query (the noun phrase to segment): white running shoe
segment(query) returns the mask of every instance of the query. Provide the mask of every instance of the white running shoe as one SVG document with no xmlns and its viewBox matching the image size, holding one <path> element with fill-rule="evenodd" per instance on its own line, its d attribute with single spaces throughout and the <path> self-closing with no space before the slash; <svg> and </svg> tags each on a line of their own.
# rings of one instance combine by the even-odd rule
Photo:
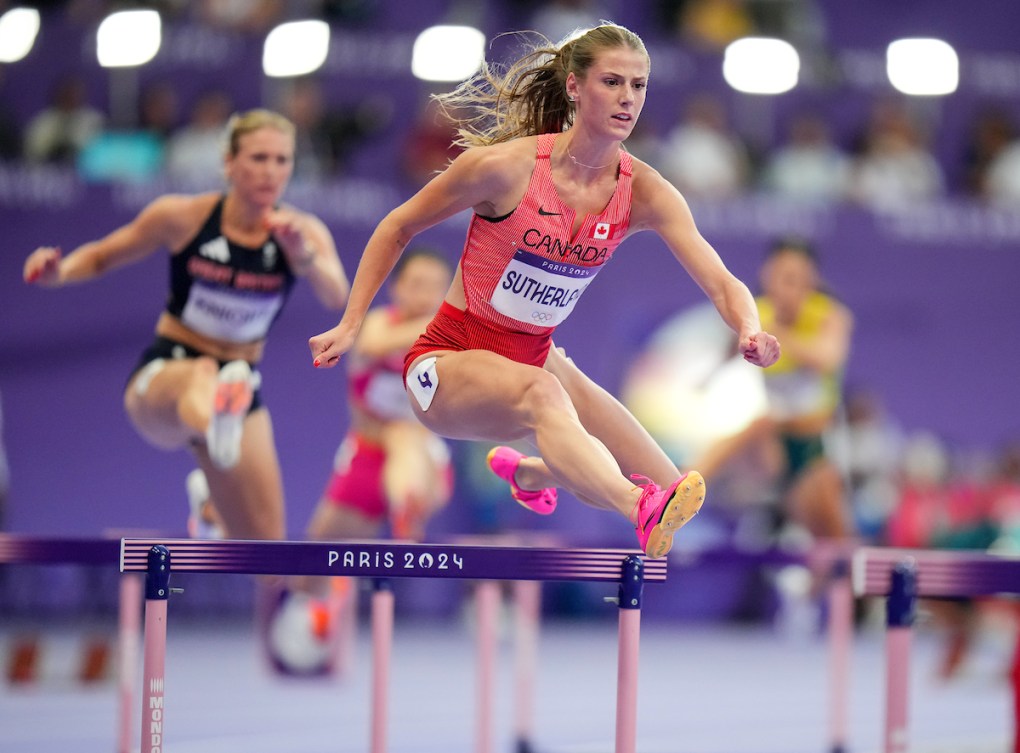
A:
<svg viewBox="0 0 1020 753">
<path fill-rule="evenodd" d="M 189 504 L 189 515 L 187 525 L 188 536 L 195 539 L 221 539 L 225 537 L 219 525 L 210 521 L 207 517 L 210 495 L 208 482 L 205 474 L 199 467 L 190 472 L 186 478 L 186 487 Z"/>
<path fill-rule="evenodd" d="M 224 365 L 218 373 L 216 393 L 214 399 L 214 413 L 206 432 L 207 449 L 211 460 L 218 468 L 226 470 L 235 466 L 240 459 L 243 422 L 253 399 L 255 378 L 248 363 L 242 360 L 235 360 Z"/>
</svg>

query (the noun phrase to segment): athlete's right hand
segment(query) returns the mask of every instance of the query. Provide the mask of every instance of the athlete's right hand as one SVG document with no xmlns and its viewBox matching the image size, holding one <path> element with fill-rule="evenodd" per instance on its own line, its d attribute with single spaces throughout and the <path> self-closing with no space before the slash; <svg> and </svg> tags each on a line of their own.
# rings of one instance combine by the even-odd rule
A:
<svg viewBox="0 0 1020 753">
<path fill-rule="evenodd" d="M 330 368 L 337 365 L 341 356 L 353 346 L 356 332 L 342 322 L 323 333 L 309 338 L 309 345 L 313 360 L 313 366 L 317 368 Z"/>
<path fill-rule="evenodd" d="M 59 267 L 62 256 L 61 250 L 57 247 L 39 247 L 25 261 L 23 269 L 23 278 L 26 283 L 47 286 L 56 285 L 59 281 Z"/>
</svg>

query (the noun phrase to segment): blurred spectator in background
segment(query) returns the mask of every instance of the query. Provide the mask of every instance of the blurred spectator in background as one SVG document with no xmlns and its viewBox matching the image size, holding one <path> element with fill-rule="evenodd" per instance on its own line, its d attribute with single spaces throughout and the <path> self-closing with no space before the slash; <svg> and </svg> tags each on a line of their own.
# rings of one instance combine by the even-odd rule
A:
<svg viewBox="0 0 1020 753">
<path fill-rule="evenodd" d="M 295 124 L 295 166 L 294 175 L 299 178 L 321 179 L 329 175 L 333 168 L 333 159 L 332 148 L 324 123 L 324 105 L 321 85 L 317 80 L 305 77 L 291 81 L 282 99 L 281 112 Z"/>
<path fill-rule="evenodd" d="M 446 167 L 464 149 L 452 143 L 456 137 L 455 128 L 448 116 L 444 114 L 433 99 L 429 99 L 424 105 L 415 121 L 407 133 L 403 150 L 403 170 L 407 178 L 415 188 L 420 188 Z"/>
<path fill-rule="evenodd" d="M 384 96 L 370 96 L 352 105 L 331 107 L 327 103 L 322 83 L 315 78 L 305 77 L 292 81 L 283 96 L 281 111 L 297 125 L 296 174 L 303 178 L 327 178 L 341 174 L 345 171 L 354 149 L 366 140 L 382 131 L 392 121 L 392 101 Z"/>
<path fill-rule="evenodd" d="M 10 478 L 6 449 L 4 438 L 4 429 L 2 396 L 0 396 L 0 531 L 6 530 L 7 518 L 6 519 L 7 501 Z"/>
<path fill-rule="evenodd" d="M 900 470 L 898 502 L 887 524 L 885 540 L 887 544 L 894 547 L 921 548 L 932 542 L 937 531 L 945 527 L 948 494 L 949 464 L 948 450 L 940 438 L 928 432 L 916 432 L 908 438 L 905 445 Z"/>
<path fill-rule="evenodd" d="M 287 3 L 282 0 L 201 0 L 195 4 L 194 14 L 200 22 L 216 28 L 255 33 L 265 32 L 282 19 L 288 5 L 311 6 L 307 3 Z"/>
<path fill-rule="evenodd" d="M 199 95 L 190 110 L 187 124 L 172 134 L 166 145 L 166 169 L 169 175 L 199 184 L 223 183 L 222 164 L 227 145 L 223 141 L 226 124 L 232 112 L 233 104 L 230 95 L 222 89 L 210 89 Z"/>
<path fill-rule="evenodd" d="M 984 188 L 986 197 L 991 203 L 1005 207 L 1020 208 L 1020 139 L 1014 139 L 999 152 L 990 162 L 985 178 Z"/>
<path fill-rule="evenodd" d="M 674 29 L 682 42 L 697 50 L 709 52 L 722 50 L 732 41 L 755 33 L 754 22 L 744 0 L 659 0 L 659 14 L 665 27 Z"/>
<path fill-rule="evenodd" d="M 1012 118 L 1004 108 L 996 106 L 988 106 L 978 113 L 971 124 L 963 158 L 963 189 L 966 194 L 980 198 L 989 198 L 990 191 L 989 180 L 989 172 L 992 166 L 1017 135 L 1017 128 Z"/>
<path fill-rule="evenodd" d="M 786 142 L 777 148 L 768 159 L 763 176 L 764 187 L 782 197 L 800 201 L 827 203 L 843 200 L 849 191 L 850 157 L 833 143 L 828 123 L 816 112 L 798 114 L 790 124 Z"/>
<path fill-rule="evenodd" d="M 995 475 L 990 486 L 989 495 L 989 509 L 998 529 L 998 535 L 992 547 L 997 551 L 1020 554 L 1020 442 L 1013 442 L 1006 445 L 1001 453 Z"/>
<path fill-rule="evenodd" d="M 714 94 L 702 93 L 693 97 L 686 105 L 680 122 L 668 132 L 662 145 L 659 160 L 659 171 L 686 196 L 700 198 L 724 198 L 736 195 L 744 189 L 748 180 L 750 166 L 746 147 L 738 137 L 729 130 L 724 105 Z"/>
<path fill-rule="evenodd" d="M 165 144 L 172 134 L 180 125 L 180 103 L 176 88 L 170 80 L 160 80 L 145 86 L 141 91 L 138 108 L 138 129 L 149 134 L 161 144 Z"/>
<path fill-rule="evenodd" d="M 93 181 L 128 180 L 145 180 L 153 178 L 161 172 L 165 163 L 166 142 L 178 123 L 178 100 L 175 88 L 169 81 L 160 81 L 145 87 L 139 98 L 137 123 L 106 129 L 83 148 L 79 156 L 78 168 L 83 179 Z"/>
<path fill-rule="evenodd" d="M 88 143 L 102 132 L 105 124 L 105 115 L 89 104 L 85 80 L 78 74 L 73 73 L 65 76 L 56 83 L 50 98 L 50 104 L 28 121 L 25 131 L 24 146 L 26 159 L 32 163 L 53 163 L 73 165 L 79 153 Z"/>
<path fill-rule="evenodd" d="M 0 96 L 0 161 L 14 161 L 21 158 L 23 154 L 23 148 L 20 128 L 15 114 L 15 110 L 10 106 L 8 97 L 4 92 L 6 78 L 6 70 L 5 66 L 0 66 L 0 93 L 4 96 Z"/>
<path fill-rule="evenodd" d="M 550 0 L 540 4 L 532 16 L 531 27 L 554 42 L 560 41 L 579 29 L 587 29 L 597 25 L 607 15 L 601 3 L 596 0 Z"/>
<path fill-rule="evenodd" d="M 900 464 L 905 438 L 902 428 L 888 416 L 880 396 L 870 389 L 848 390 L 845 401 L 844 420 L 838 423 L 828 439 L 828 446 L 832 455 L 840 465 L 848 486 L 850 505 L 857 533 L 866 540 L 878 542 L 883 539 L 886 523 L 897 503 Z"/>
<path fill-rule="evenodd" d="M 999 528 L 994 518 L 987 478 L 976 472 L 975 460 L 980 461 L 980 455 L 970 455 L 971 466 L 954 469 L 952 455 L 943 440 L 929 432 L 918 432 L 909 439 L 903 459 L 899 501 L 887 527 L 887 543 L 895 547 L 986 550 L 999 539 Z M 931 600 L 925 604 L 948 634 L 938 674 L 946 679 L 954 676 L 962 665 L 979 624 L 977 604 L 971 599 Z"/>
<path fill-rule="evenodd" d="M 926 147 L 924 135 L 918 123 L 902 103 L 884 99 L 875 105 L 865 132 L 860 152 L 855 158 L 851 178 L 851 195 L 859 203 L 879 210 L 901 208 L 936 198 L 944 193 L 945 183 L 942 169 L 935 157 Z"/>
</svg>

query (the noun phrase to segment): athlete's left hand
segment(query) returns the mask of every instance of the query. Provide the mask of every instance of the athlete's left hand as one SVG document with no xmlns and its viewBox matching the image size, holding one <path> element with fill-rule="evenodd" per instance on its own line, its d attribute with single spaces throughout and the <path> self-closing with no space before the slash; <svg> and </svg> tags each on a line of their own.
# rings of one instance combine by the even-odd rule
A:
<svg viewBox="0 0 1020 753">
<path fill-rule="evenodd" d="M 776 362 L 780 355 L 780 344 L 776 337 L 766 332 L 762 331 L 747 336 L 741 335 L 739 343 L 739 350 L 745 361 L 764 368 L 770 366 Z"/>
</svg>

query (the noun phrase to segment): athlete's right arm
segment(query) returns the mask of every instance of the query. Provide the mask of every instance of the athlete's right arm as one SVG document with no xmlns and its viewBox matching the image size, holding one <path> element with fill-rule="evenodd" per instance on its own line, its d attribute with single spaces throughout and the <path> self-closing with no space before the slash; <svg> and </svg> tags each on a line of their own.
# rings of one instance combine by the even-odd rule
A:
<svg viewBox="0 0 1020 753">
<path fill-rule="evenodd" d="M 308 340 L 315 367 L 324 368 L 335 366 L 342 354 L 350 350 L 359 332 L 372 301 L 406 246 L 419 233 L 470 207 L 487 214 L 498 203 L 507 186 L 507 168 L 516 158 L 516 154 L 498 146 L 468 149 L 458 156 L 447 169 L 435 177 L 406 202 L 393 210 L 378 224 L 363 252 L 352 284 L 351 291 L 343 316 L 335 327 Z"/>
<path fill-rule="evenodd" d="M 76 248 L 65 257 L 58 247 L 39 247 L 26 259 L 22 274 L 26 283 L 50 287 L 91 280 L 112 270 L 142 259 L 161 246 L 169 246 L 175 241 L 185 207 L 191 197 L 177 196 L 165 196 L 156 199 L 147 206 L 130 222 L 98 240 L 88 242 Z"/>
</svg>

